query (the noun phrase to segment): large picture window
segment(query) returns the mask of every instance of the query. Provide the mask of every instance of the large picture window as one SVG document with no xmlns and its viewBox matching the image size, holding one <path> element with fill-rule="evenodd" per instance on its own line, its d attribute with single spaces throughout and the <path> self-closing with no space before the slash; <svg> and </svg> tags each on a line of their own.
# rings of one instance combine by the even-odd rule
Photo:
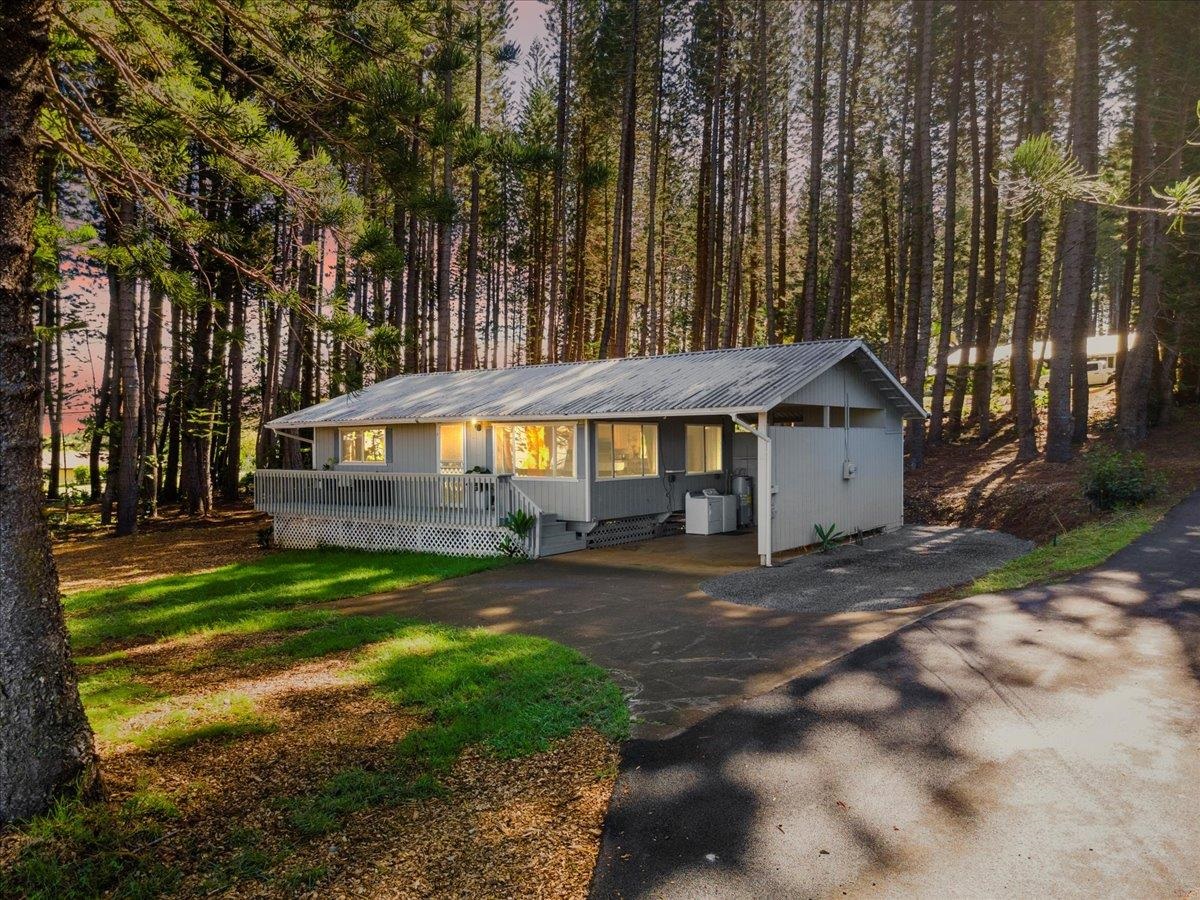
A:
<svg viewBox="0 0 1200 900">
<path fill-rule="evenodd" d="M 374 464 L 386 464 L 386 429 L 381 428 L 344 428 L 339 430 L 340 448 L 340 462 L 345 463 Z"/>
<path fill-rule="evenodd" d="M 649 477 L 658 475 L 658 424 L 626 423 L 598 423 L 597 428 L 597 478 Z"/>
<path fill-rule="evenodd" d="M 722 426 L 714 424 L 710 425 L 688 424 L 686 428 L 686 470 L 688 474 L 704 474 L 723 471 L 722 440 Z"/>
<path fill-rule="evenodd" d="M 496 424 L 494 428 L 494 471 L 498 474 L 509 474 L 526 477 L 575 478 L 575 426 L 571 424 Z"/>
</svg>

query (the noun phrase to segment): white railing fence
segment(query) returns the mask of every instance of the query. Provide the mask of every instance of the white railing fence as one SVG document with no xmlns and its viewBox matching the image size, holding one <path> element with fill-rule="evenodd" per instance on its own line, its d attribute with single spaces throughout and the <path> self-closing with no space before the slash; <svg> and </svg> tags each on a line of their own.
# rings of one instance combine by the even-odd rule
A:
<svg viewBox="0 0 1200 900">
<path fill-rule="evenodd" d="M 511 482 L 511 476 L 487 474 L 453 474 L 291 470 L 261 469 L 255 473 L 254 493 L 255 507 L 273 516 L 304 517 L 402 525 L 442 525 L 463 528 L 501 529 L 510 513 L 520 510 L 533 517 L 536 524 L 525 541 L 527 554 L 536 559 L 540 545 L 540 508 Z"/>
</svg>

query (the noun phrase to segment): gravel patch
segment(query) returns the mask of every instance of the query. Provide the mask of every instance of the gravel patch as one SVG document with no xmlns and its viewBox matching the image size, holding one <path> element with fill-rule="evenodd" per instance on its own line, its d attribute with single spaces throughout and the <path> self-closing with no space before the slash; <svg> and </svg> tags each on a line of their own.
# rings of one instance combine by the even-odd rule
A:
<svg viewBox="0 0 1200 900">
<path fill-rule="evenodd" d="M 907 606 L 930 592 L 967 583 L 1033 548 L 1034 543 L 1002 532 L 971 528 L 914 525 L 867 538 L 862 546 L 847 543 L 826 554 L 816 552 L 794 558 L 773 568 L 755 568 L 710 579 L 699 585 L 710 596 L 736 603 L 793 612 L 818 613 L 883 610 Z"/>
</svg>

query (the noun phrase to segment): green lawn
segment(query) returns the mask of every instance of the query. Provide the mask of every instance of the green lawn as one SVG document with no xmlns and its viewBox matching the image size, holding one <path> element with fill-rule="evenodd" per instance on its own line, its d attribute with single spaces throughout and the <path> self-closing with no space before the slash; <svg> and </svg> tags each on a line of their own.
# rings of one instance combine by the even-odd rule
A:
<svg viewBox="0 0 1200 900">
<path fill-rule="evenodd" d="M 161 688 L 163 672 L 186 679 L 222 666 L 234 672 L 281 671 L 307 660 L 343 654 L 343 677 L 420 716 L 423 724 L 400 739 L 388 765 L 368 771 L 351 766 L 299 795 L 274 798 L 286 811 L 285 848 L 337 830 L 345 817 L 365 808 L 416 800 L 441 792 L 439 778 L 471 744 L 507 759 L 537 752 L 580 728 L 592 727 L 615 741 L 627 735 L 629 719 L 621 694 L 606 673 L 572 649 L 541 638 L 450 627 L 389 616 L 347 616 L 312 604 L 445 579 L 509 563 L 503 560 L 325 550 L 281 553 L 203 573 L 80 593 L 65 598 L 69 630 L 77 653 L 83 702 L 98 737 L 109 744 L 130 744 L 148 754 L 179 753 L 205 740 L 234 741 L 279 727 L 240 691 L 170 692 Z M 154 863 L 153 853 L 129 853 L 131 844 L 152 846 L 176 814 L 172 797 L 140 793 L 124 803 L 86 807 L 71 802 L 27 827 L 35 838 L 0 876 L 0 895 L 85 896 L 103 893 L 151 895 L 172 891 L 181 876 Z M 213 885 L 236 884 L 246 860 L 230 857 L 210 876 Z M 268 869 L 287 863 L 272 857 Z"/>
<path fill-rule="evenodd" d="M 1105 518 L 1065 532 L 1052 542 L 1038 547 L 983 576 L 957 593 L 962 597 L 1016 589 L 1032 584 L 1057 580 L 1099 564 L 1149 530 L 1170 506 L 1169 501 L 1114 513 Z"/>
</svg>

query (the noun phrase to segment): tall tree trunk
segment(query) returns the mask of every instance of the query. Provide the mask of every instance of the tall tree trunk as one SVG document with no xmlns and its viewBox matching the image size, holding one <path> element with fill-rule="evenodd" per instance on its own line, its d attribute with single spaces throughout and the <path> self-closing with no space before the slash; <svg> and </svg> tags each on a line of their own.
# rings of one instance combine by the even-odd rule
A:
<svg viewBox="0 0 1200 900">
<path fill-rule="evenodd" d="M 796 340 L 810 340 L 814 337 L 818 272 L 820 196 L 823 155 L 825 107 L 825 0 L 816 0 L 812 123 L 810 139 L 810 154 L 806 260 L 802 293 L 798 300 Z"/>
<path fill-rule="evenodd" d="M 1157 398 L 1154 394 L 1154 376 L 1159 347 L 1158 330 L 1162 308 L 1167 218 L 1161 214 L 1147 214 L 1141 225 L 1139 309 L 1133 346 L 1129 349 L 1119 387 L 1117 417 L 1119 438 L 1123 446 L 1132 447 L 1144 440 L 1151 424 L 1152 404 Z M 1189 111 L 1183 113 L 1168 109 L 1156 123 L 1155 155 L 1158 165 L 1150 169 L 1158 174 L 1155 187 L 1175 181 L 1180 176 L 1182 153 L 1177 150 L 1184 143 L 1187 132 L 1185 125 L 1194 109 L 1189 101 Z M 1151 191 L 1147 199 L 1147 205 L 1160 207 L 1163 201 Z M 1157 83 L 1159 61 L 1152 58 L 1151 84 Z M 1166 104 L 1176 99 L 1167 93 Z"/>
<path fill-rule="evenodd" d="M 774 249 L 772 229 L 773 228 L 770 142 L 770 94 L 767 76 L 767 52 L 769 32 L 765 0 L 757 0 L 758 60 L 758 84 L 759 98 L 758 109 L 760 148 L 762 213 L 764 230 L 764 296 L 766 327 L 766 343 L 773 344 L 777 338 L 777 333 L 772 256 Z M 749 344 L 754 342 L 753 320 L 748 318 L 746 339 Z M 784 239 L 781 234 L 780 266 L 785 252 Z M 751 302 L 751 313 L 758 304 L 752 293 Z M 786 181 L 786 169 L 780 173 L 781 180 Z M 785 109 L 788 100 L 785 95 Z"/>
<path fill-rule="evenodd" d="M 1017 429 L 1018 448 L 1017 459 L 1023 461 L 1033 459 L 1038 453 L 1035 431 L 1036 422 L 1032 389 L 1032 346 L 1033 328 L 1037 309 L 1044 226 L 1041 211 L 1033 213 L 1024 223 L 1022 253 L 1012 332 L 1012 403 Z M 1045 54 L 1045 12 L 1042 0 L 1034 0 L 1032 5 L 1031 44 L 1028 60 L 1029 110 L 1027 134 L 1033 137 L 1042 134 L 1046 128 L 1044 108 Z"/>
<path fill-rule="evenodd" d="M 646 222 L 646 251 L 645 282 L 643 302 L 643 322 L 645 334 L 642 349 L 644 355 L 653 355 L 658 352 L 656 336 L 659 327 L 655 248 L 659 156 L 661 151 L 661 126 L 663 95 L 666 3 L 660 0 L 656 42 L 656 76 L 653 102 L 649 167 L 647 178 L 648 192 L 648 206 Z"/>
<path fill-rule="evenodd" d="M 137 527 L 140 465 L 139 450 L 141 444 L 139 430 L 141 415 L 141 375 L 136 349 L 136 337 L 138 328 L 137 279 L 131 272 L 122 273 L 118 286 L 119 322 L 116 349 L 116 367 L 120 381 L 121 432 L 116 464 L 117 468 L 116 489 L 117 515 L 116 536 L 135 534 Z M 124 199 L 120 202 L 120 242 L 128 247 L 133 238 L 132 231 L 136 224 L 136 209 L 132 200 Z"/>
<path fill-rule="evenodd" d="M 852 190 L 853 167 L 852 156 L 854 151 L 852 138 L 854 93 L 857 85 L 851 88 L 851 82 L 857 82 L 857 61 L 851 63 L 851 21 L 857 13 L 858 23 L 855 27 L 855 57 L 861 40 L 861 2 L 846 3 L 842 27 L 837 115 L 836 186 L 836 200 L 834 250 L 825 320 L 822 331 L 822 338 L 841 337 L 845 303 L 849 300 L 849 287 L 852 217 L 850 194 Z"/>
<path fill-rule="evenodd" d="M 100 787 L 91 730 L 81 704 L 73 670 L 47 525 L 41 513 L 40 434 L 33 313 L 37 300 L 33 287 L 34 228 L 38 181 L 38 120 L 49 86 L 44 82 L 52 5 L 46 0 L 13 0 L 0 9 L 0 622 L 0 815 L 0 826 L 45 812 L 56 799 L 80 788 L 93 795 Z"/>
<path fill-rule="evenodd" d="M 640 27 L 640 0 L 631 0 L 632 24 L 628 37 L 630 49 L 627 71 L 625 102 L 622 119 L 621 177 L 622 181 L 620 222 L 621 236 L 621 274 L 616 318 L 615 355 L 621 357 L 629 356 L 630 308 L 632 253 L 634 176 L 636 165 L 637 71 L 637 57 Z"/>
<path fill-rule="evenodd" d="M 157 514 L 159 483 L 159 430 L 160 394 L 164 293 L 161 284 L 156 280 L 150 284 L 146 324 L 145 349 L 142 362 L 143 423 L 145 437 L 145 450 L 143 454 L 141 475 L 146 513 L 150 518 Z"/>
<path fill-rule="evenodd" d="M 976 307 L 979 287 L 980 233 L 982 217 L 982 186 L 981 153 L 976 73 L 976 33 L 972 29 L 968 39 L 968 88 L 971 154 L 971 216 L 969 230 L 968 278 L 959 349 L 959 361 L 955 369 L 953 387 L 948 416 L 948 430 L 954 435 L 962 429 L 963 411 L 971 366 L 970 359 L 976 335 Z"/>
<path fill-rule="evenodd" d="M 1096 235 L 1096 210 L 1094 204 L 1080 201 L 1066 201 L 1060 243 L 1062 250 L 1061 287 L 1051 316 L 1049 331 L 1051 350 L 1047 420 L 1046 459 L 1053 462 L 1068 462 L 1072 458 L 1074 437 L 1077 426 L 1072 406 L 1082 406 L 1083 430 L 1086 435 L 1088 395 L 1086 364 L 1086 329 L 1080 326 L 1086 322 L 1093 277 Z M 1082 169 L 1089 174 L 1096 173 L 1098 150 L 1098 115 L 1099 93 L 1097 14 L 1095 0 L 1074 0 L 1075 61 L 1072 93 L 1070 141 L 1072 152 Z M 1076 349 L 1080 339 L 1083 343 L 1083 362 L 1077 369 Z M 1082 382 L 1082 397 L 1073 397 L 1072 373 L 1076 384 Z"/>
<path fill-rule="evenodd" d="M 477 293 L 479 258 L 480 204 L 480 166 L 476 161 L 472 166 L 470 184 L 470 205 L 468 229 L 468 251 L 465 296 L 462 314 L 461 368 L 472 369 L 478 367 L 476 338 L 477 324 Z M 477 4 L 475 28 L 474 91 L 474 126 L 477 132 L 481 127 L 483 38 L 482 6 Z M 552 246 L 553 261 L 552 266 L 553 272 L 552 283 L 557 279 L 557 241 Z M 551 353 L 553 358 L 555 313 L 551 312 Z M 557 218 L 558 187 L 556 182 L 556 222 Z"/>
<path fill-rule="evenodd" d="M 916 5 L 917 50 L 917 88 L 914 106 L 913 172 L 910 179 L 913 185 L 913 212 L 914 220 L 909 311 L 910 343 L 912 350 L 907 381 L 908 390 L 919 399 L 923 398 L 930 334 L 933 290 L 934 234 L 932 186 L 931 120 L 933 48 L 932 24 L 933 10 L 929 4 L 920 3 Z M 907 442 L 908 467 L 918 469 L 924 462 L 925 423 L 923 419 L 909 421 Z"/>
<path fill-rule="evenodd" d="M 1128 204 L 1135 207 L 1144 205 L 1146 195 L 1145 174 L 1152 151 L 1151 141 L 1150 102 L 1150 40 L 1149 29 L 1140 23 L 1133 36 L 1134 76 L 1134 102 Z M 1116 321 L 1117 347 L 1115 362 L 1115 373 L 1119 407 L 1123 380 L 1123 372 L 1128 352 L 1128 341 L 1136 279 L 1141 215 L 1136 209 L 1127 212 L 1123 238 L 1124 251 L 1122 276 Z"/>
<path fill-rule="evenodd" d="M 451 336 L 452 332 L 450 284 L 452 247 L 451 228 L 455 201 L 453 187 L 453 143 L 447 134 L 442 151 L 442 207 L 439 211 L 437 225 L 437 246 L 438 250 L 436 308 L 437 312 L 436 353 L 436 370 L 447 371 L 451 368 Z M 442 107 L 448 113 L 454 107 L 452 69 L 447 58 L 442 73 Z M 446 3 L 446 41 L 450 39 L 452 4 Z"/>
<path fill-rule="evenodd" d="M 977 316 L 971 416 L 978 422 L 978 436 L 981 441 L 989 440 L 991 432 L 991 401 L 994 367 L 993 356 L 996 343 L 991 336 L 1000 332 L 996 326 L 1004 321 L 1003 308 L 1006 298 L 1005 290 L 997 288 L 997 262 L 998 190 L 995 177 L 1002 99 L 1003 73 L 997 71 L 996 57 L 998 50 L 994 8 L 988 8 L 987 15 L 988 52 L 985 57 L 986 75 L 985 80 L 986 106 L 982 162 L 983 186 L 982 198 L 983 204 L 983 272 Z M 1003 268 L 1007 271 L 1007 255 L 1011 218 L 1006 212 L 999 256 Z"/>
<path fill-rule="evenodd" d="M 966 38 L 968 9 L 966 0 L 956 0 L 955 46 L 947 109 L 948 129 L 945 200 L 943 234 L 944 240 L 941 301 L 939 313 L 940 326 L 935 365 L 935 375 L 932 390 L 928 440 L 932 443 L 940 443 L 943 436 L 949 348 L 952 334 L 955 293 L 955 259 L 958 147 L 962 72 Z"/>
</svg>

